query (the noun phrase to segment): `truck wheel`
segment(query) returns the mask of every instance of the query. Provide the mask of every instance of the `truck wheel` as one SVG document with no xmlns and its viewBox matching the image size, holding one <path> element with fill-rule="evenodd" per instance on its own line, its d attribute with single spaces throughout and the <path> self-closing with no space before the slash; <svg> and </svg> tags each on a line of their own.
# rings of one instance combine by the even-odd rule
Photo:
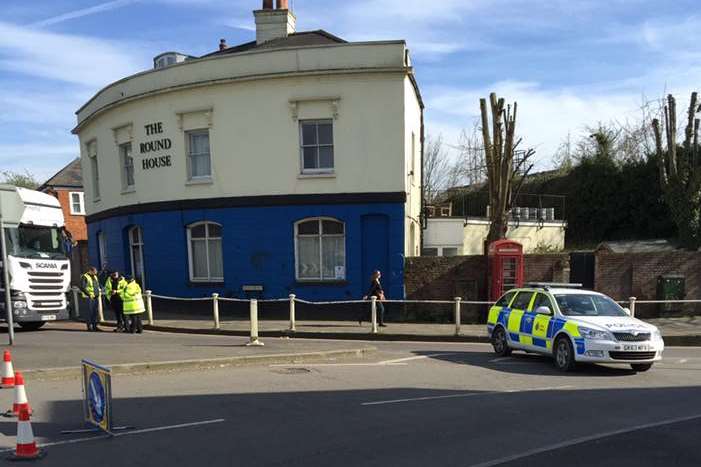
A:
<svg viewBox="0 0 701 467">
<path fill-rule="evenodd" d="M 508 346 L 508 344 L 506 333 L 503 327 L 499 326 L 493 331 L 492 338 L 492 343 L 495 353 L 500 356 L 503 357 L 509 356 L 513 350 Z"/>
<path fill-rule="evenodd" d="M 46 324 L 46 322 L 42 321 L 38 322 L 20 322 L 18 323 L 23 330 L 32 331 L 38 330 Z"/>
<path fill-rule="evenodd" d="M 567 372 L 574 370 L 576 363 L 574 353 L 574 349 L 570 340 L 568 337 L 563 335 L 556 339 L 553 352 L 554 354 L 555 367 L 560 371 Z"/>
<path fill-rule="evenodd" d="M 653 365 L 652 363 L 640 363 L 636 364 L 631 364 L 631 368 L 636 372 L 645 372 L 651 369 Z"/>
</svg>

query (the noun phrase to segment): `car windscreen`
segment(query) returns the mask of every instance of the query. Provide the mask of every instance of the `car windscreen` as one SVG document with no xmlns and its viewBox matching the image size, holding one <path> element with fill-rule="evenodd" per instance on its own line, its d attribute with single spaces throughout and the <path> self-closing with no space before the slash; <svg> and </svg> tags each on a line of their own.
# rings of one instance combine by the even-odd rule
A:
<svg viewBox="0 0 701 467">
<path fill-rule="evenodd" d="M 556 294 L 555 297 L 559 308 L 562 313 L 567 316 L 607 316 L 612 317 L 627 316 L 626 312 L 610 298 L 601 295 L 593 294 Z"/>
</svg>

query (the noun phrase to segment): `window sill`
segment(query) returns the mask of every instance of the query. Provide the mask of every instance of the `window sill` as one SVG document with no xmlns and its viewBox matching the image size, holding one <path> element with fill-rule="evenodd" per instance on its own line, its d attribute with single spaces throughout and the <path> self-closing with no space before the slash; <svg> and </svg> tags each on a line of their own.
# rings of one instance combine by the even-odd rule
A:
<svg viewBox="0 0 701 467">
<path fill-rule="evenodd" d="M 325 173 L 305 173 L 299 174 L 297 178 L 300 179 L 327 179 L 336 178 L 336 173 L 334 172 L 327 172 Z"/>
<path fill-rule="evenodd" d="M 345 280 L 322 281 L 320 280 L 296 280 L 296 285 L 299 286 L 344 286 L 349 285 L 349 281 Z"/>
<path fill-rule="evenodd" d="M 135 188 L 133 187 L 129 188 L 127 188 L 122 190 L 121 193 L 123 195 L 134 193 L 136 192 Z"/>
<path fill-rule="evenodd" d="M 212 177 L 203 177 L 201 178 L 196 178 L 186 181 L 185 185 L 187 186 L 200 185 L 210 185 L 214 183 Z"/>
<path fill-rule="evenodd" d="M 94 198 L 93 201 L 93 203 L 97 203 L 101 202 L 101 198 L 99 196 L 98 198 Z"/>
</svg>

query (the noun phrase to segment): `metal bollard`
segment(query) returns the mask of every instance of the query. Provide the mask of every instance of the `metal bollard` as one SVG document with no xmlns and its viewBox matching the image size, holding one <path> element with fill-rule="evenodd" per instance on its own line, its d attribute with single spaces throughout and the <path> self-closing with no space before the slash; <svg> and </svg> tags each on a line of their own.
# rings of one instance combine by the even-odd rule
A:
<svg viewBox="0 0 701 467">
<path fill-rule="evenodd" d="M 147 289 L 145 293 L 146 303 L 146 309 L 147 313 L 148 323 L 149 327 L 154 325 L 153 311 L 152 300 L 152 291 L 148 290 Z"/>
<path fill-rule="evenodd" d="M 630 297 L 629 299 L 630 303 L 630 307 L 629 308 L 631 313 L 631 317 L 635 317 L 635 310 L 637 297 Z"/>
<path fill-rule="evenodd" d="M 290 304 L 289 302 L 290 322 L 290 326 L 289 330 L 293 332 L 296 331 L 296 316 L 295 303 L 296 295 L 294 294 L 290 294 L 289 296 Z"/>
<path fill-rule="evenodd" d="M 255 299 L 250 299 L 250 341 L 245 345 L 250 346 L 262 346 L 265 344 L 259 340 L 258 331 L 258 301 Z"/>
<path fill-rule="evenodd" d="M 103 298 L 102 289 L 98 287 L 98 293 L 97 297 L 98 303 L 97 302 L 98 310 L 98 321 L 101 325 L 105 322 L 104 317 L 103 302 Z"/>
<path fill-rule="evenodd" d="M 455 297 L 455 303 L 454 307 L 455 311 L 455 336 L 460 336 L 461 320 L 461 297 Z"/>
<path fill-rule="evenodd" d="M 73 307 L 72 314 L 73 319 L 74 319 L 78 320 L 80 316 L 78 291 L 79 291 L 78 287 L 73 286 L 72 288 L 73 296 Z"/>
<path fill-rule="evenodd" d="M 218 301 L 219 295 L 218 293 L 214 293 L 212 294 L 213 304 L 213 309 L 214 329 L 216 330 L 220 330 L 221 328 L 220 324 L 219 309 L 219 303 Z"/>
<path fill-rule="evenodd" d="M 372 334 L 377 334 L 378 332 L 377 313 L 377 297 L 375 296 L 370 297 L 371 303 L 371 310 Z"/>
</svg>

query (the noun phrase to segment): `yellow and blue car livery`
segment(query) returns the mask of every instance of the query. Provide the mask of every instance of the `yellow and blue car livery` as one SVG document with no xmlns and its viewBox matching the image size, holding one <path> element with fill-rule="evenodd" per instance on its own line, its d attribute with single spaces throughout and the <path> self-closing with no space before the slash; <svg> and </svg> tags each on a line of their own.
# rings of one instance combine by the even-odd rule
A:
<svg viewBox="0 0 701 467">
<path fill-rule="evenodd" d="M 574 368 L 575 362 L 610 363 L 628 363 L 637 371 L 646 371 L 657 361 L 662 359 L 664 344 L 661 334 L 655 326 L 639 320 L 630 315 L 630 311 L 621 307 L 608 297 L 600 293 L 569 287 L 560 284 L 556 287 L 546 285 L 515 289 L 508 292 L 489 309 L 487 320 L 487 331 L 496 352 L 501 355 L 507 355 L 513 350 L 521 350 L 553 356 L 557 367 L 566 371 Z"/>
</svg>

